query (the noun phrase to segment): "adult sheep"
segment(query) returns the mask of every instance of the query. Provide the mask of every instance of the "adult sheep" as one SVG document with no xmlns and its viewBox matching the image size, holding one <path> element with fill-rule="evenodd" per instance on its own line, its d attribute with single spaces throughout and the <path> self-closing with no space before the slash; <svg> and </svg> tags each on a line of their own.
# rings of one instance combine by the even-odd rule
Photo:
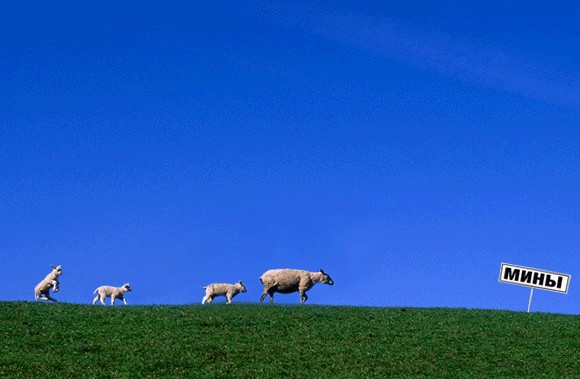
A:
<svg viewBox="0 0 580 379">
<path fill-rule="evenodd" d="M 59 288 L 59 283 L 58 278 L 62 273 L 62 269 L 61 265 L 56 266 L 52 265 L 51 266 L 53 270 L 39 283 L 37 285 L 34 290 L 36 300 L 41 300 L 57 302 L 57 300 L 53 298 L 49 295 L 51 287 L 54 293 L 58 292 Z"/>
<path fill-rule="evenodd" d="M 261 304 L 266 296 L 270 295 L 270 303 L 273 303 L 274 293 L 276 292 L 286 294 L 296 292 L 300 292 L 300 303 L 303 304 L 308 298 L 305 292 L 309 290 L 317 283 L 321 283 L 333 285 L 334 283 L 330 276 L 321 269 L 319 272 L 310 272 L 305 270 L 287 269 L 276 269 L 267 271 L 259 278 L 264 287 L 264 291 L 260 299 Z"/>
<path fill-rule="evenodd" d="M 206 293 L 202 300 L 202 305 L 207 301 L 208 304 L 211 304 L 215 296 L 225 296 L 227 300 L 226 304 L 230 304 L 233 298 L 234 297 L 241 292 L 247 292 L 246 288 L 241 281 L 234 284 L 214 283 L 209 285 L 205 287 L 203 287 L 206 291 Z"/>
<path fill-rule="evenodd" d="M 106 296 L 111 298 L 111 305 L 114 305 L 115 299 L 121 299 L 126 306 L 127 304 L 124 295 L 127 292 L 132 290 L 129 283 L 127 283 L 120 287 L 106 286 L 101 286 L 95 289 L 93 293 L 98 295 L 94 298 L 93 303 L 94 305 L 100 299 L 101 304 L 105 305 L 105 300 Z"/>
</svg>

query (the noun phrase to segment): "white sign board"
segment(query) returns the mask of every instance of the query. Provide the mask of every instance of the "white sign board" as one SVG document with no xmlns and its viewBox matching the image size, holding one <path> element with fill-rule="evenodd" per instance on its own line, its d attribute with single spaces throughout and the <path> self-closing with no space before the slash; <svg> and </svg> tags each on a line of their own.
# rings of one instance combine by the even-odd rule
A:
<svg viewBox="0 0 580 379">
<path fill-rule="evenodd" d="M 499 279 L 500 282 L 518 285 L 567 294 L 569 286 L 571 275 L 559 273 L 543 270 L 504 263 L 503 263 L 501 265 Z"/>
</svg>

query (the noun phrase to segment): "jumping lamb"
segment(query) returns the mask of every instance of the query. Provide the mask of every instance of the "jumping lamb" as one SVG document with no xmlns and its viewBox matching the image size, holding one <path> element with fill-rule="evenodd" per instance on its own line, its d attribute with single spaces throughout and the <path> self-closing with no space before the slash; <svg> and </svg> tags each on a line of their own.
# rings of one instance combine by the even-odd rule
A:
<svg viewBox="0 0 580 379">
<path fill-rule="evenodd" d="M 270 295 L 270 303 L 273 303 L 274 295 L 275 292 L 286 294 L 296 292 L 300 292 L 300 301 L 302 305 L 308 298 L 305 292 L 309 290 L 317 283 L 321 283 L 333 285 L 334 283 L 330 276 L 321 269 L 319 272 L 311 272 L 303 270 L 287 269 L 274 269 L 266 272 L 259 278 L 264 287 L 264 291 L 260 299 L 261 304 L 266 296 Z"/>
<path fill-rule="evenodd" d="M 241 292 L 247 292 L 246 288 L 242 282 L 242 280 L 234 284 L 214 283 L 202 288 L 205 288 L 206 293 L 202 300 L 202 305 L 207 301 L 208 304 L 212 303 L 213 299 L 217 296 L 225 296 L 227 300 L 226 304 L 230 304 L 235 296 Z"/>
<path fill-rule="evenodd" d="M 52 288 L 54 293 L 58 292 L 60 283 L 59 284 L 58 278 L 62 273 L 62 269 L 61 265 L 56 266 L 52 265 L 51 266 L 53 269 L 41 282 L 37 284 L 34 291 L 36 300 L 41 300 L 57 302 L 57 300 L 53 298 L 49 295 L 50 289 Z"/>
<path fill-rule="evenodd" d="M 100 299 L 101 304 L 105 305 L 105 300 L 106 296 L 111 298 L 111 305 L 114 305 L 115 300 L 118 299 L 122 300 L 125 305 L 127 305 L 124 295 L 127 292 L 132 290 L 129 283 L 127 283 L 120 287 L 106 286 L 101 286 L 95 289 L 93 293 L 98 293 L 96 297 L 94 298 L 93 303 L 94 305 Z"/>
</svg>

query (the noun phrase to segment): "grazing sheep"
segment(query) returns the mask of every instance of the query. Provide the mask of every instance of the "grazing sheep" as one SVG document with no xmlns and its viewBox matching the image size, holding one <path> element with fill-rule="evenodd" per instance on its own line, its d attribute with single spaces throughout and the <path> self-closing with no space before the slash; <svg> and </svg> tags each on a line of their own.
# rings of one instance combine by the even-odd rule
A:
<svg viewBox="0 0 580 379">
<path fill-rule="evenodd" d="M 214 283 L 202 288 L 206 289 L 206 293 L 202 300 L 202 305 L 207 301 L 208 304 L 212 303 L 214 297 L 219 296 L 225 296 L 227 300 L 226 304 L 230 304 L 232 300 L 238 293 L 247 291 L 246 288 L 241 281 L 234 284 Z"/>
<path fill-rule="evenodd" d="M 54 293 L 58 292 L 60 283 L 59 284 L 58 278 L 62 273 L 62 269 L 61 265 L 56 266 L 52 265 L 50 266 L 54 269 L 35 287 L 35 299 L 38 300 L 52 301 L 57 302 L 57 300 L 49 296 L 49 292 L 52 287 Z"/>
<path fill-rule="evenodd" d="M 111 298 L 111 305 L 114 305 L 115 299 L 121 299 L 126 306 L 127 304 L 124 295 L 127 291 L 132 291 L 129 283 L 127 283 L 120 287 L 105 286 L 101 286 L 95 289 L 93 293 L 98 293 L 96 297 L 94 298 L 93 303 L 94 305 L 100 299 L 101 304 L 105 305 L 105 300 L 106 296 Z"/>
<path fill-rule="evenodd" d="M 300 292 L 300 302 L 303 304 L 308 298 L 305 292 L 312 288 L 317 282 L 333 285 L 334 283 L 330 276 L 325 273 L 322 269 L 318 272 L 311 272 L 303 270 L 287 269 L 274 269 L 266 272 L 259 278 L 264 287 L 264 291 L 260 299 L 260 304 L 268 294 L 270 297 L 270 303 L 273 303 L 274 292 L 286 293 Z"/>
</svg>

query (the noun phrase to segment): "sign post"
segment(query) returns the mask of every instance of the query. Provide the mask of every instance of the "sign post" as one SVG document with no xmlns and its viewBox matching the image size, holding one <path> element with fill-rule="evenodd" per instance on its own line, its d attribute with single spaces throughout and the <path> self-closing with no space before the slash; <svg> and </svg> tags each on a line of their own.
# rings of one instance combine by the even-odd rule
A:
<svg viewBox="0 0 580 379">
<path fill-rule="evenodd" d="M 571 277 L 571 275 L 521 266 L 504 263 L 502 263 L 500 269 L 499 282 L 530 287 L 530 295 L 528 305 L 528 312 L 530 312 L 532 298 L 534 288 L 567 294 Z"/>
</svg>

